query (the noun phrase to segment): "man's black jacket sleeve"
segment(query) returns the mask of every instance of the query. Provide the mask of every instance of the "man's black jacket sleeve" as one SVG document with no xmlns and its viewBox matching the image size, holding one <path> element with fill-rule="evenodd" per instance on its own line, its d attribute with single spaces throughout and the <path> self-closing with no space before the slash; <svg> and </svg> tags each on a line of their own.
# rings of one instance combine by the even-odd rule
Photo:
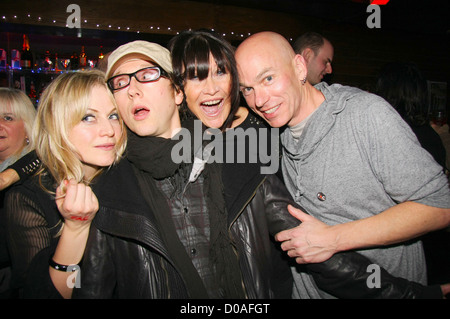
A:
<svg viewBox="0 0 450 319">
<path fill-rule="evenodd" d="M 409 281 L 405 279 L 393 276 L 380 266 L 380 274 L 379 287 L 370 288 L 368 283 L 371 282 L 374 274 L 368 267 L 374 263 L 359 253 L 349 251 L 335 254 L 331 258 L 324 262 L 320 263 L 312 263 L 304 265 L 308 271 L 313 277 L 318 287 L 322 290 L 338 298 L 355 298 L 362 299 L 366 298 L 393 299 L 411 298 L 422 299 L 436 298 L 443 299 L 442 291 L 438 285 L 432 286 L 425 286 L 418 283 Z M 289 213 L 286 206 L 290 204 L 306 212 L 303 208 L 296 204 L 286 192 L 288 192 L 283 183 L 277 178 L 273 176 L 267 176 L 264 187 L 268 187 L 265 191 L 266 199 L 266 217 L 268 221 L 270 233 L 274 235 L 283 230 L 289 229 L 297 226 L 301 223 Z"/>
</svg>

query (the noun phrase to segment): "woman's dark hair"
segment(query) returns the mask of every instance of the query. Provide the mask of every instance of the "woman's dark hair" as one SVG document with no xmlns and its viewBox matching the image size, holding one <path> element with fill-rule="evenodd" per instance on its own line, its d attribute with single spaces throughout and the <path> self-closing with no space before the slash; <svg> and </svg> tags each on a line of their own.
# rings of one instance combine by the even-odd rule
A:
<svg viewBox="0 0 450 319">
<path fill-rule="evenodd" d="M 224 39 L 217 33 L 207 30 L 202 29 L 193 31 L 184 31 L 170 40 L 168 47 L 171 53 L 175 85 L 179 87 L 184 92 L 185 81 L 196 77 L 201 80 L 206 79 L 209 73 L 209 63 L 210 53 L 213 56 L 219 70 L 225 73 L 229 73 L 231 77 L 231 111 L 221 129 L 229 128 L 235 118 L 240 102 L 239 82 L 237 69 L 234 56 L 234 49 L 229 42 Z M 181 119 L 189 118 L 194 116 L 187 106 L 185 95 L 180 110 Z"/>
<path fill-rule="evenodd" d="M 393 62 L 384 66 L 380 72 L 376 84 L 375 93 L 387 100 L 397 111 L 402 116 L 405 121 L 411 125 L 417 126 L 421 126 L 429 122 L 428 109 L 428 92 L 427 81 L 419 69 L 415 64 L 406 62 Z"/>
</svg>

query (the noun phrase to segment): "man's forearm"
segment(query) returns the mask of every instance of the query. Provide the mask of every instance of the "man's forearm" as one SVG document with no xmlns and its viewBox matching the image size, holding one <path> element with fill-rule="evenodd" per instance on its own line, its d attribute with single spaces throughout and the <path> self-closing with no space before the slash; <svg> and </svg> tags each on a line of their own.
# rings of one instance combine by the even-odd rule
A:
<svg viewBox="0 0 450 319">
<path fill-rule="evenodd" d="M 0 190 L 3 190 L 7 188 L 16 182 L 19 181 L 19 176 L 17 172 L 13 169 L 6 169 L 6 170 L 0 173 Z"/>
<path fill-rule="evenodd" d="M 388 245 L 406 241 L 432 231 L 447 227 L 450 223 L 450 209 L 444 209 L 428 206 L 413 202 L 405 202 L 392 207 L 381 213 L 371 217 L 359 220 L 332 226 L 330 230 L 336 239 L 336 249 L 340 251 Z"/>
</svg>

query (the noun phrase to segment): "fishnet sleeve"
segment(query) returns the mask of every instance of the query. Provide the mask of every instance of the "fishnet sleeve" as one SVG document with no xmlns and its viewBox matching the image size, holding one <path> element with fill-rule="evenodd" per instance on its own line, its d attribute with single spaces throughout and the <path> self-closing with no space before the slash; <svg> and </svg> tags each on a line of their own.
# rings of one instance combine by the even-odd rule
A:
<svg viewBox="0 0 450 319">
<path fill-rule="evenodd" d="M 20 192 L 13 191 L 6 193 L 5 202 L 6 223 L 8 246 L 10 253 L 12 265 L 12 289 L 19 289 L 23 287 L 28 267 L 31 261 L 38 252 L 50 245 L 51 237 L 47 222 L 42 208 L 28 196 Z"/>
</svg>

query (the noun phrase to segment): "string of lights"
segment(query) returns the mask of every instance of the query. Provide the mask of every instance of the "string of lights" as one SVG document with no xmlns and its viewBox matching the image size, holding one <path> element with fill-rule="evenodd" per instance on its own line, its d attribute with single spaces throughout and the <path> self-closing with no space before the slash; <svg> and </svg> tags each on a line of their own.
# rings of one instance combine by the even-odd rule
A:
<svg viewBox="0 0 450 319">
<path fill-rule="evenodd" d="M 140 27 L 126 25 L 118 25 L 110 23 L 100 23 L 86 19 L 81 19 L 81 29 L 85 28 L 92 29 L 98 29 L 116 31 L 141 33 L 148 33 L 179 34 L 181 30 L 177 30 L 170 26 L 163 26 L 150 25 L 144 28 Z M 66 17 L 63 19 L 47 18 L 40 15 L 38 16 L 33 16 L 29 13 L 24 17 L 13 15 L 9 16 L 5 15 L 0 15 L 3 22 L 13 23 L 34 24 L 63 27 L 69 27 Z M 243 39 L 251 35 L 251 32 L 239 32 L 231 31 L 227 33 L 221 32 L 222 36 L 226 38 Z M 289 41 L 292 41 L 292 37 L 288 37 Z M 212 32 L 216 30 L 211 27 Z"/>
</svg>

